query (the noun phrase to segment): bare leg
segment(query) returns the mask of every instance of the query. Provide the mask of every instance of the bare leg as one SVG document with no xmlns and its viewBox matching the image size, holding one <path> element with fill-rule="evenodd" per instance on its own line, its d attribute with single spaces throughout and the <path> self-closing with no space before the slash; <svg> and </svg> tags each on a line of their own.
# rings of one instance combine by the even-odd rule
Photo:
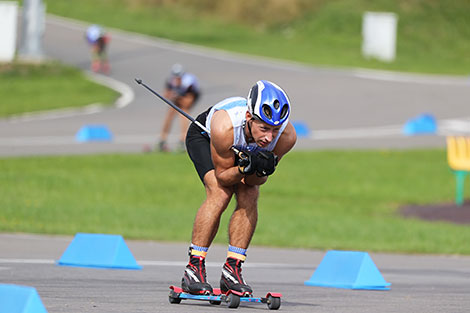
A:
<svg viewBox="0 0 470 313">
<path fill-rule="evenodd" d="M 187 94 L 186 96 L 179 98 L 179 107 L 185 112 L 189 114 L 189 111 L 193 104 L 194 100 L 194 95 L 192 94 Z M 189 120 L 185 117 L 182 115 L 180 115 L 180 124 L 181 130 L 180 135 L 180 141 L 183 142 L 185 141 L 185 137 L 189 126 Z"/>
<path fill-rule="evenodd" d="M 172 122 L 175 116 L 176 112 L 174 109 L 169 109 L 166 114 L 162 130 L 160 136 L 160 140 L 162 141 L 166 141 L 171 127 Z"/>
<path fill-rule="evenodd" d="M 218 184 L 216 179 L 214 170 L 210 170 L 204 177 L 204 179 L 206 190 L 206 199 L 197 212 L 193 227 L 192 238 L 192 243 L 198 246 L 205 247 L 209 247 L 217 233 L 220 221 L 220 217 L 228 205 L 232 196 L 233 192 L 231 188 L 223 187 Z"/>
<path fill-rule="evenodd" d="M 91 64 L 91 68 L 93 72 L 98 72 L 100 69 L 99 50 L 98 43 L 97 45 L 96 43 L 91 46 L 91 59 L 92 63 Z"/>
<path fill-rule="evenodd" d="M 230 245 L 241 248 L 247 249 L 249 245 L 256 227 L 258 215 L 257 204 L 259 193 L 259 186 L 249 186 L 241 183 L 236 186 L 235 192 L 237 201 L 237 206 L 231 217 L 229 228 L 229 237 Z"/>
</svg>

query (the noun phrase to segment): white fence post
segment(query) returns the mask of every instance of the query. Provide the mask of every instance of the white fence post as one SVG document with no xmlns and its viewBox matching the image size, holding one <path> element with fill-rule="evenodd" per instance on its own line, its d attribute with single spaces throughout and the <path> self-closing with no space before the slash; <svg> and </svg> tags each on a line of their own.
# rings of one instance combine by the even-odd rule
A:
<svg viewBox="0 0 470 313">
<path fill-rule="evenodd" d="M 362 33 L 363 38 L 362 47 L 362 53 L 365 58 L 375 58 L 381 61 L 390 62 L 394 61 L 396 53 L 397 16 L 393 13 L 381 12 L 365 12 L 363 16 Z"/>
<path fill-rule="evenodd" d="M 0 1 L 0 62 L 10 62 L 14 59 L 16 46 L 17 28 L 18 4 L 17 2 L 9 1 Z"/>
</svg>

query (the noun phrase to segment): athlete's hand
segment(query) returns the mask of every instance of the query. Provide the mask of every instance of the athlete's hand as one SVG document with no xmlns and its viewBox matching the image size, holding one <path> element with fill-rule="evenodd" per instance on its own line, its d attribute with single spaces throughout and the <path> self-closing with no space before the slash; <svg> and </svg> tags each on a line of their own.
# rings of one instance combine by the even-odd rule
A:
<svg viewBox="0 0 470 313">
<path fill-rule="evenodd" d="M 253 155 L 250 151 L 238 149 L 237 147 L 232 147 L 233 152 L 234 150 L 235 156 L 235 165 L 237 165 L 240 173 L 246 175 L 250 175 L 255 173 L 255 164 L 256 160 L 254 160 Z"/>
<path fill-rule="evenodd" d="M 238 167 L 239 172 L 245 175 L 251 175 L 255 173 L 258 177 L 268 176 L 273 173 L 278 162 L 278 159 L 276 155 L 270 151 L 262 149 L 248 150 L 240 150 L 236 147 L 232 147 L 232 148 L 236 155 L 236 164 Z"/>
<path fill-rule="evenodd" d="M 268 176 L 274 173 L 275 170 L 278 163 L 278 158 L 273 152 L 265 150 L 259 150 L 256 154 L 257 161 L 256 164 L 256 173 L 258 177 Z"/>
</svg>

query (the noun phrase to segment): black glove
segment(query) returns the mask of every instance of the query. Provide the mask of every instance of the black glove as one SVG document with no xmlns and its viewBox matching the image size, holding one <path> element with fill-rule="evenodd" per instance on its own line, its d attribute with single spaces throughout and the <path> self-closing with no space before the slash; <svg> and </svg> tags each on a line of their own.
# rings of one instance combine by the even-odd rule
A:
<svg viewBox="0 0 470 313">
<path fill-rule="evenodd" d="M 278 158 L 275 154 L 270 151 L 258 148 L 251 150 L 244 149 L 242 150 L 236 147 L 232 147 L 232 149 L 236 155 L 235 165 L 238 165 L 239 172 L 246 175 L 251 175 L 255 173 L 260 177 L 264 176 L 268 176 L 273 173 L 278 162 Z"/>
<path fill-rule="evenodd" d="M 236 147 L 231 147 L 234 152 L 236 157 L 235 158 L 235 165 L 238 166 L 238 169 L 240 173 L 246 175 L 250 175 L 255 173 L 255 164 L 256 160 L 254 160 L 252 151 L 246 150 L 242 150 Z"/>
<path fill-rule="evenodd" d="M 257 160 L 256 164 L 256 173 L 258 177 L 268 176 L 274 173 L 276 167 L 278 163 L 278 158 L 273 152 L 265 150 L 259 150 L 256 155 Z"/>
</svg>

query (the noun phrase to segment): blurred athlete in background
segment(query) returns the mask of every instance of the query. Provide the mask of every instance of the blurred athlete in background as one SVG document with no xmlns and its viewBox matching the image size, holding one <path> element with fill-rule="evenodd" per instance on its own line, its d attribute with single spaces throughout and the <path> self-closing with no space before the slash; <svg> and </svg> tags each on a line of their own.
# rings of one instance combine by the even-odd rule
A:
<svg viewBox="0 0 470 313">
<path fill-rule="evenodd" d="M 91 50 L 91 70 L 94 72 L 101 72 L 107 75 L 110 71 L 110 67 L 108 58 L 107 53 L 107 47 L 111 38 L 109 36 L 100 25 L 91 25 L 86 32 L 86 39 L 90 46 Z"/>
<path fill-rule="evenodd" d="M 172 67 L 170 76 L 166 79 L 165 86 L 164 97 L 168 99 L 181 109 L 187 113 L 189 113 L 189 111 L 197 101 L 200 95 L 200 89 L 198 81 L 195 75 L 185 72 L 183 68 L 180 64 L 174 64 Z M 179 114 L 174 109 L 169 108 L 165 117 L 157 149 L 160 151 L 167 152 L 170 150 L 167 142 L 168 135 L 174 118 L 178 114 L 180 119 L 180 138 L 178 148 L 178 150 L 184 151 L 186 134 L 189 124 L 187 118 Z"/>
</svg>

